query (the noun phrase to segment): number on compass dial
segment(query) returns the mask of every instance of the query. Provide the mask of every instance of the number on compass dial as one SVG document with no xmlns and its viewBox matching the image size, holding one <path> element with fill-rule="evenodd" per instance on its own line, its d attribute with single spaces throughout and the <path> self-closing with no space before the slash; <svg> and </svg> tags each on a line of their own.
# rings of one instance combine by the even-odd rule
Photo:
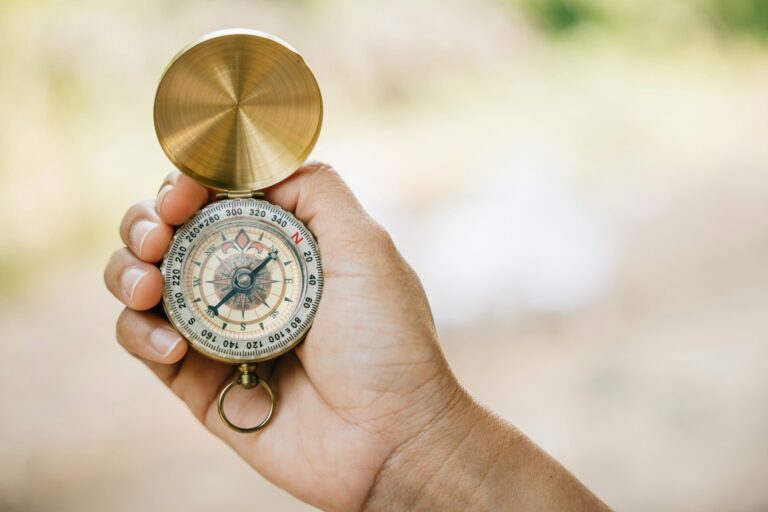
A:
<svg viewBox="0 0 768 512">
<path fill-rule="evenodd" d="M 170 321 L 190 342 L 193 347 L 211 357 L 228 362 L 257 362 L 275 357 L 299 343 L 311 326 L 322 292 L 323 281 L 319 250 L 313 236 L 299 220 L 276 206 L 256 199 L 240 199 L 213 203 L 199 212 L 177 231 L 161 267 L 164 279 L 163 304 Z"/>
</svg>

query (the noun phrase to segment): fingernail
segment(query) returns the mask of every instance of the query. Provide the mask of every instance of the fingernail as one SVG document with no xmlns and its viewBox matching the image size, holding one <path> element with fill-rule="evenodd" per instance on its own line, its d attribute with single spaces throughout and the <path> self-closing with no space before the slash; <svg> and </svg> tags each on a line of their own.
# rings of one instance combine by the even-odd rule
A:
<svg viewBox="0 0 768 512">
<path fill-rule="evenodd" d="M 141 257 L 143 250 L 143 246 L 145 241 L 154 228 L 158 227 L 158 224 L 149 220 L 139 220 L 133 224 L 130 230 L 130 240 L 135 250 L 139 252 L 135 253 Z"/>
<path fill-rule="evenodd" d="M 148 271 L 141 267 L 130 267 L 123 271 L 121 278 L 121 284 L 122 290 L 126 297 L 131 301 L 136 287 L 141 280 L 148 272 Z"/>
<path fill-rule="evenodd" d="M 155 351 L 162 356 L 168 356 L 181 341 L 181 338 L 177 332 L 164 328 L 157 328 L 150 333 L 150 344 Z"/>
<path fill-rule="evenodd" d="M 166 197 L 168 192 L 173 188 L 173 184 L 165 184 L 160 190 L 157 197 L 156 204 L 156 210 L 159 212 L 162 205 Z"/>
</svg>

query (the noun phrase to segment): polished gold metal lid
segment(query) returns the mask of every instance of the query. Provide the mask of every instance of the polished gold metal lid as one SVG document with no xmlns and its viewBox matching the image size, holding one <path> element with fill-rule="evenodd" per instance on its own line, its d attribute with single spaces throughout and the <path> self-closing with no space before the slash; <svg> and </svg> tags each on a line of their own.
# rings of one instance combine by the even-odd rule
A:
<svg viewBox="0 0 768 512">
<path fill-rule="evenodd" d="M 162 77 L 155 97 L 154 120 L 157 136 L 165 153 L 179 170 L 205 185 L 217 189 L 231 191 L 250 191 L 262 189 L 283 180 L 299 168 L 311 151 L 318 137 L 322 121 L 322 100 L 317 82 L 301 56 L 283 41 L 265 33 L 242 29 L 233 29 L 210 33 L 181 51 L 172 61 Z"/>
</svg>

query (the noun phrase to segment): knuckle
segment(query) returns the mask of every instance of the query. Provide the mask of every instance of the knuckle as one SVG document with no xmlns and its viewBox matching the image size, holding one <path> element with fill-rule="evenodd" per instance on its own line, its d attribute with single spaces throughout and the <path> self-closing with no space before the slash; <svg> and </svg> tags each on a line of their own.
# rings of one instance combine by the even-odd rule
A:
<svg viewBox="0 0 768 512">
<path fill-rule="evenodd" d="M 392 268 L 398 261 L 397 250 L 390 234 L 377 223 L 370 221 L 357 228 L 352 232 L 342 236 L 335 241 L 341 251 L 359 258 L 375 268 Z"/>
<path fill-rule="evenodd" d="M 331 165 L 321 161 L 317 160 L 311 160 L 304 165 L 305 172 L 313 173 L 323 173 L 321 172 L 337 174 L 335 170 Z"/>
<path fill-rule="evenodd" d="M 383 253 L 390 254 L 396 251 L 394 241 L 391 235 L 385 228 L 373 220 L 369 229 L 369 237 L 376 250 Z"/>
<path fill-rule="evenodd" d="M 343 182 L 339 174 L 331 165 L 322 162 L 314 161 L 304 166 L 303 171 L 306 178 L 306 185 L 315 191 L 327 191 L 332 188 L 334 191 L 338 191 L 338 187 L 344 188 Z"/>
<path fill-rule="evenodd" d="M 384 262 L 393 261 L 393 257 L 397 252 L 392 238 L 388 232 L 380 225 L 372 220 L 366 220 L 360 225 L 345 233 L 339 233 L 339 237 L 335 241 L 344 253 L 365 257 L 366 261 L 373 261 Z"/>
</svg>

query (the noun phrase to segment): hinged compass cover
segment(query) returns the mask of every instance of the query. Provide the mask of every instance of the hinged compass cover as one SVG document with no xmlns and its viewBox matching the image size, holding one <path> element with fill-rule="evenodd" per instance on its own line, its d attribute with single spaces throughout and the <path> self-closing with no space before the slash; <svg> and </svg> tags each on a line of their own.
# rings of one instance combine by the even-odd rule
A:
<svg viewBox="0 0 768 512">
<path fill-rule="evenodd" d="M 322 100 L 317 82 L 301 56 L 286 43 L 265 33 L 243 29 L 233 29 L 211 33 L 184 49 L 174 58 L 162 77 L 155 97 L 154 120 L 157 136 L 165 153 L 179 170 L 205 185 L 216 189 L 232 191 L 246 191 L 263 189 L 288 177 L 304 162 L 317 140 L 322 122 Z"/>
</svg>

